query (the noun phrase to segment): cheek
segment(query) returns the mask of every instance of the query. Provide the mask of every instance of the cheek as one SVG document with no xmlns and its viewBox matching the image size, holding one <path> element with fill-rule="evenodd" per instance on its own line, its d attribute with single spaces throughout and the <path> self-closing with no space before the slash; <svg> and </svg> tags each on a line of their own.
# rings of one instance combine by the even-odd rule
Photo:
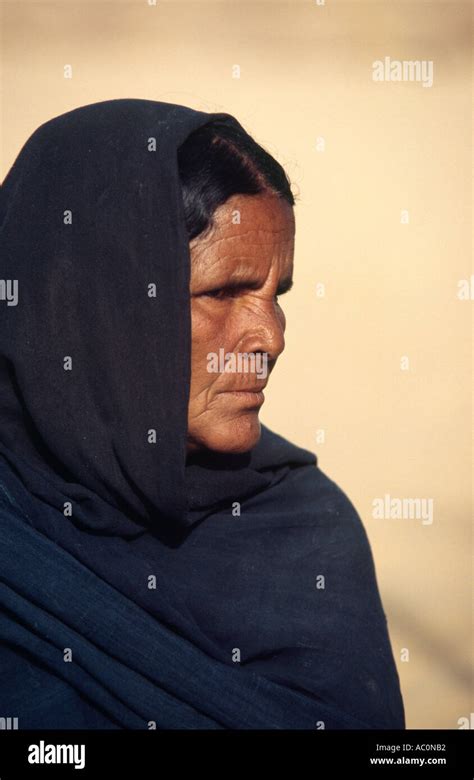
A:
<svg viewBox="0 0 474 780">
<path fill-rule="evenodd" d="M 222 341 L 225 327 L 225 316 L 215 314 L 208 311 L 196 304 L 191 306 L 191 334 L 193 349 L 196 354 L 206 353 L 210 350 L 213 350 L 218 342 Z"/>
<path fill-rule="evenodd" d="M 212 314 L 197 303 L 191 305 L 191 321 L 192 333 L 191 338 L 192 344 L 191 363 L 192 383 L 196 390 L 209 385 L 215 380 L 217 375 L 208 372 L 207 368 L 208 364 L 207 355 L 211 352 L 218 352 L 220 347 L 226 348 L 225 339 L 225 326 L 226 318 L 223 313 Z"/>
</svg>

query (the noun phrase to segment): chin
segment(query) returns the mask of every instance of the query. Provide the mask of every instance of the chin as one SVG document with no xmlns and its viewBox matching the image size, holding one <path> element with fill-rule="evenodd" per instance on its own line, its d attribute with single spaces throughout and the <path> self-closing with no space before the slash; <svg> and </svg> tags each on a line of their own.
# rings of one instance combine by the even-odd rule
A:
<svg viewBox="0 0 474 780">
<path fill-rule="evenodd" d="M 244 453 L 254 448 L 257 444 L 261 435 L 261 428 L 257 410 L 249 412 L 231 420 L 228 422 L 220 421 L 200 438 L 200 447 L 217 452 L 233 454 Z"/>
</svg>

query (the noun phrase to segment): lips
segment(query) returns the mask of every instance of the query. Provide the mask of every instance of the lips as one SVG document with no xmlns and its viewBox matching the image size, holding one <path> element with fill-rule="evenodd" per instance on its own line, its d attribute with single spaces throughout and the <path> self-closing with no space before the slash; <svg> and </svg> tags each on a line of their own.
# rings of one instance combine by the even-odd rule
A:
<svg viewBox="0 0 474 780">
<path fill-rule="evenodd" d="M 261 385 L 252 387 L 232 388 L 222 392 L 241 393 L 261 393 L 266 386 L 267 383 Z"/>
<path fill-rule="evenodd" d="M 232 390 L 224 391 L 223 394 L 231 398 L 232 398 L 240 404 L 247 408 L 251 408 L 256 409 L 263 405 L 265 398 L 264 394 L 262 390 L 252 390 L 246 389 L 244 390 Z"/>
</svg>

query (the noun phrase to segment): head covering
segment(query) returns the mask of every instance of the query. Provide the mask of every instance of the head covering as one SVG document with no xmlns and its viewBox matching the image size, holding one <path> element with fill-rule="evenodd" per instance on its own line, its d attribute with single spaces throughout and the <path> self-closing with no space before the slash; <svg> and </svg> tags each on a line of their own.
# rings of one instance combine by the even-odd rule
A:
<svg viewBox="0 0 474 780">
<path fill-rule="evenodd" d="M 239 125 L 229 114 L 208 114 L 172 104 L 140 100 L 114 100 L 79 108 L 43 124 L 25 144 L 3 184 L 0 200 L 1 279 L 17 281 L 18 303 L 0 301 L 0 601 L 6 611 L 0 619 L 8 681 L 4 681 L 3 700 L 33 729 L 36 723 L 142 728 L 152 719 L 161 728 L 318 728 L 379 728 L 404 727 L 403 705 L 368 541 L 357 512 L 342 491 L 318 469 L 316 457 L 262 426 L 262 439 L 251 452 L 227 456 L 202 452 L 185 461 L 190 372 L 189 250 L 178 174 L 177 149 L 190 132 L 215 118 Z M 52 716 L 43 701 L 31 706 L 32 686 L 24 687 L 25 665 L 38 686 L 61 684 L 62 707 Z M 72 647 L 75 664 L 66 665 L 58 649 Z M 315 589 L 316 576 L 324 577 L 327 587 Z"/>
<path fill-rule="evenodd" d="M 230 114 L 209 114 L 170 104 L 141 100 L 114 100 L 78 108 L 42 125 L 27 142 L 3 184 L 0 205 L 2 278 L 18 282 L 18 305 L 0 305 L 0 379 L 1 441 L 12 451 L 49 474 L 49 490 L 68 495 L 78 509 L 75 521 L 104 532 L 134 534 L 138 525 L 187 527 L 195 520 L 186 493 L 184 476 L 190 363 L 189 251 L 178 172 L 177 149 L 190 132 L 215 118 L 241 126 Z M 197 486 L 192 489 L 194 500 L 205 500 Z M 256 487 L 266 485 L 266 479 L 254 480 Z M 229 459 L 242 465 L 246 458 Z M 109 505 L 120 512 L 108 512 Z"/>
</svg>

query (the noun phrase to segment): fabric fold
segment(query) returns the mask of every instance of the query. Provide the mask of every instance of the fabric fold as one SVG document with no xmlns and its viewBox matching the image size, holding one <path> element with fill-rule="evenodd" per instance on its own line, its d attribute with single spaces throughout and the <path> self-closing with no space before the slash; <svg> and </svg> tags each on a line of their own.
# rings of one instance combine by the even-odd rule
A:
<svg viewBox="0 0 474 780">
<path fill-rule="evenodd" d="M 1 508 L 0 513 L 0 598 L 3 609 L 0 619 L 0 638 L 8 645 L 22 648 L 111 716 L 125 728 L 149 728 L 148 721 L 155 721 L 158 728 L 314 728 L 317 721 L 324 721 L 328 728 L 369 728 L 367 724 L 333 711 L 322 703 L 258 676 L 211 661 L 189 643 L 172 635 L 135 605 L 108 586 L 70 556 L 26 525 L 24 521 Z M 71 648 L 72 663 L 63 661 L 63 651 Z M 21 712 L 22 728 L 28 728 L 28 712 Z M 67 713 L 61 713 L 63 725 L 69 727 Z"/>
</svg>

